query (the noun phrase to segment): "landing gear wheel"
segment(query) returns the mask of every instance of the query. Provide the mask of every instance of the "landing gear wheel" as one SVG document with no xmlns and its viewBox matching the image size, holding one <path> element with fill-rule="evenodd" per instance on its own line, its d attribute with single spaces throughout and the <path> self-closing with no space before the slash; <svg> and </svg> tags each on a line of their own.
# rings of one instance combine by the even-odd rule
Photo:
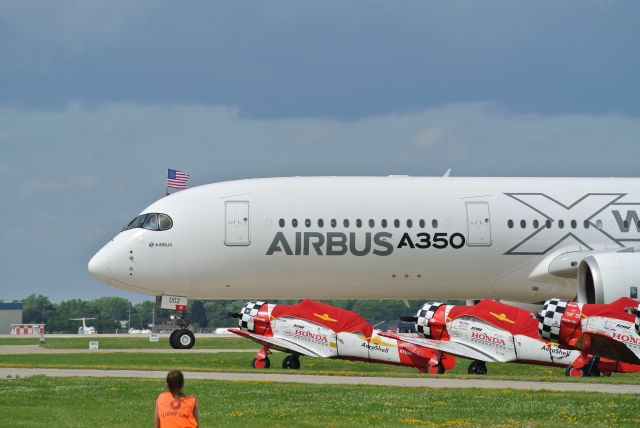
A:
<svg viewBox="0 0 640 428">
<path fill-rule="evenodd" d="M 288 369 L 290 368 L 290 364 L 292 357 L 291 355 L 287 355 L 284 359 L 282 363 L 282 368 L 284 369 Z"/>
<path fill-rule="evenodd" d="M 295 354 L 291 356 L 291 359 L 289 364 L 289 368 L 292 369 L 296 370 L 300 369 L 300 363 L 299 356 L 296 354 Z"/>
<path fill-rule="evenodd" d="M 172 333 L 173 341 L 172 346 L 177 349 L 191 349 L 195 344 L 196 339 L 195 338 L 194 333 L 187 329 L 180 329 Z"/>
<path fill-rule="evenodd" d="M 179 344 L 176 340 L 175 338 L 176 334 L 179 330 L 174 330 L 170 335 L 169 340 L 170 346 L 175 349 L 180 349 Z"/>
<path fill-rule="evenodd" d="M 428 366 L 427 372 L 430 374 L 443 374 L 446 372 L 442 363 L 437 363 L 439 364 Z"/>
<path fill-rule="evenodd" d="M 252 363 L 252 367 L 258 369 L 266 369 L 270 368 L 270 361 L 268 357 L 265 358 L 259 361 L 257 358 L 253 358 Z"/>
<path fill-rule="evenodd" d="M 487 370 L 486 363 L 483 361 L 474 360 L 469 366 L 468 369 L 468 374 L 477 375 L 485 375 L 487 374 Z"/>
<path fill-rule="evenodd" d="M 292 369 L 296 370 L 300 368 L 300 364 L 299 357 L 297 354 L 292 354 L 285 357 L 282 364 L 283 369 Z"/>
<path fill-rule="evenodd" d="M 585 376 L 590 377 L 600 377 L 600 371 L 598 367 L 598 366 L 600 359 L 599 357 L 593 357 L 585 367 L 584 366 L 583 372 L 586 373 Z"/>
<path fill-rule="evenodd" d="M 576 368 L 570 365 L 566 367 L 565 372 L 565 376 L 570 377 L 582 377 L 583 375 L 583 370 L 581 369 Z"/>
</svg>

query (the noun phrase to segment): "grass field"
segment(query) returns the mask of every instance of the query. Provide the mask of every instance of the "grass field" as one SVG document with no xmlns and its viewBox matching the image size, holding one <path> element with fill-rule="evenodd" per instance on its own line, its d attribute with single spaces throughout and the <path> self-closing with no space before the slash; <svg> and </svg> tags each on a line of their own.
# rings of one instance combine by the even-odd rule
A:
<svg viewBox="0 0 640 428">
<path fill-rule="evenodd" d="M 330 427 L 353 426 L 479 426 L 506 427 L 517 426 L 546 427 L 550 425 L 577 426 L 636 426 L 640 409 L 640 401 L 634 396 L 612 394 L 517 391 L 511 390 L 476 390 L 425 389 L 369 386 L 304 385 L 255 382 L 192 381 L 188 380 L 184 391 L 198 398 L 202 426 L 265 426 L 274 427 L 307 426 Z M 16 379 L 0 379 L 0 411 L 5 425 L 15 427 L 118 427 L 153 426 L 154 398 L 165 388 L 160 380 L 31 377 Z"/>
<path fill-rule="evenodd" d="M 74 354 L 46 354 L 0 355 L 0 367 L 17 367 L 111 369 L 169 370 L 176 368 L 187 371 L 205 371 L 252 372 L 256 370 L 251 368 L 252 352 L 236 352 L 215 354 L 205 353 L 192 353 L 178 354 L 86 352 Z M 270 356 L 271 364 L 270 372 L 328 375 L 357 376 L 386 376 L 405 377 L 428 376 L 418 373 L 417 369 L 407 367 L 305 357 L 301 358 L 302 367 L 299 371 L 283 370 L 281 366 L 285 353 L 275 353 Z M 566 378 L 562 368 L 547 367 L 530 365 L 489 363 L 487 378 L 505 380 L 558 381 L 633 384 L 640 384 L 640 374 L 615 374 L 611 377 L 591 378 Z M 461 378 L 476 378 L 467 374 L 468 360 L 459 359 L 456 368 L 443 376 Z"/>
<path fill-rule="evenodd" d="M 150 342 L 147 336 L 137 337 L 124 336 L 120 337 L 81 336 L 77 337 L 62 338 L 58 337 L 47 337 L 44 347 L 51 349 L 88 349 L 89 341 L 99 341 L 99 345 L 101 349 L 166 349 L 170 348 L 168 340 L 168 336 L 161 336 L 160 341 L 156 342 Z M 208 337 L 196 339 L 196 349 L 258 349 L 259 345 L 243 338 L 231 336 L 232 337 Z M 23 338 L 11 337 L 4 337 L 0 339 L 0 345 L 35 345 L 39 344 L 39 337 L 27 337 Z"/>
</svg>

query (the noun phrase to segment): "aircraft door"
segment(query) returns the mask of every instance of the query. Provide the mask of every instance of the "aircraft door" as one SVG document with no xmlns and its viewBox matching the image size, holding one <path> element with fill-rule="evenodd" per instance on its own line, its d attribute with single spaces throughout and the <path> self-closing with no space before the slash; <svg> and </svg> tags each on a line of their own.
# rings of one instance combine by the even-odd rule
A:
<svg viewBox="0 0 640 428">
<path fill-rule="evenodd" d="M 225 204 L 225 245 L 232 246 L 246 246 L 250 244 L 249 211 L 249 201 L 227 201 Z"/>
<path fill-rule="evenodd" d="M 488 246 L 492 245 L 489 203 L 485 202 L 475 201 L 473 202 L 465 202 L 466 209 L 468 233 L 467 234 L 467 244 L 470 246 Z"/>
</svg>

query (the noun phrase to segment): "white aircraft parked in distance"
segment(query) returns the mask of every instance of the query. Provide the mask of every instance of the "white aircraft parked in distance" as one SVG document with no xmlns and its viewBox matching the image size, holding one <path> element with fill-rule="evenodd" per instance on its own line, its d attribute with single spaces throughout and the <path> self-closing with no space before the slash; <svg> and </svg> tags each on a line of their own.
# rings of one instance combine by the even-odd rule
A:
<svg viewBox="0 0 640 428">
<path fill-rule="evenodd" d="M 69 320 L 82 321 L 82 325 L 78 329 L 78 334 L 89 335 L 93 334 L 97 334 L 97 332 L 94 326 L 87 326 L 86 324 L 86 320 L 93 320 L 96 318 L 91 318 L 84 317 L 80 318 L 76 318 L 72 319 Z"/>
<path fill-rule="evenodd" d="M 578 300 L 584 303 L 608 303 L 622 296 L 637 298 L 640 281 L 640 231 L 640 179 L 592 178 L 472 178 L 450 177 L 300 177 L 255 179 L 208 184 L 181 191 L 156 201 L 138 215 L 89 261 L 89 271 L 97 278 L 117 288 L 160 297 L 157 303 L 164 308 L 183 309 L 188 298 L 211 299 L 291 299 L 295 298 L 336 299 L 474 299 L 491 298 L 524 303 L 540 303 L 552 297 Z"/>
</svg>

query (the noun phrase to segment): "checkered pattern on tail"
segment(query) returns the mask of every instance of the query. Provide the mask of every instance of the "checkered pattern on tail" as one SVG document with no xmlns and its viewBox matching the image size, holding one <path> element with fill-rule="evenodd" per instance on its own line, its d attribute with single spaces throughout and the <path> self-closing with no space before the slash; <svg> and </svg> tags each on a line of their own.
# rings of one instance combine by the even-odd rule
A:
<svg viewBox="0 0 640 428">
<path fill-rule="evenodd" d="M 416 330 L 418 334 L 427 338 L 431 338 L 431 332 L 429 324 L 429 320 L 433 317 L 438 308 L 444 304 L 439 302 L 428 302 L 423 305 L 423 307 L 417 312 Z"/>
<path fill-rule="evenodd" d="M 640 305 L 639 305 L 636 310 L 635 327 L 636 332 L 639 336 L 640 334 Z"/>
<path fill-rule="evenodd" d="M 260 301 L 250 301 L 245 305 L 241 311 L 241 316 L 239 319 L 239 325 L 240 329 L 245 330 L 252 332 L 254 331 L 254 318 L 258 313 L 260 309 L 266 302 Z"/>
<path fill-rule="evenodd" d="M 539 321 L 539 334 L 544 339 L 556 342 L 559 340 L 559 336 L 561 323 L 561 319 L 567 307 L 568 301 L 557 299 L 551 299 L 546 301 L 541 312 L 540 311 L 541 318 Z"/>
</svg>

